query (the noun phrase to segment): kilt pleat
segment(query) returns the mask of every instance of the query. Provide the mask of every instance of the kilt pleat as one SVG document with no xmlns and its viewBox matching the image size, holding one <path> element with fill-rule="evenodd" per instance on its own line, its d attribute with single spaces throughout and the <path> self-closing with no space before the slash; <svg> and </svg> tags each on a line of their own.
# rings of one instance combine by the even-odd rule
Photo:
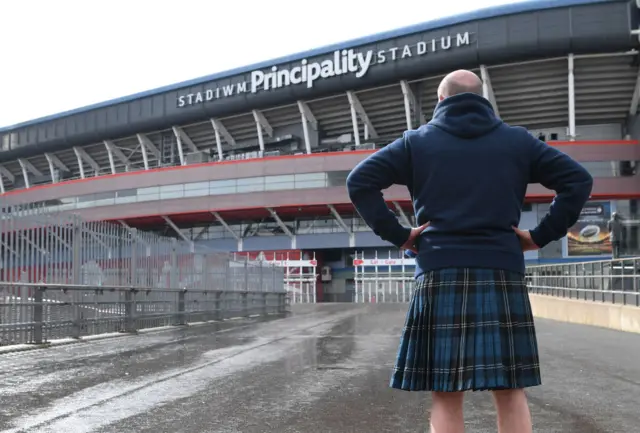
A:
<svg viewBox="0 0 640 433">
<path fill-rule="evenodd" d="M 524 276 L 518 273 L 493 269 L 453 268 L 428 272 L 416 280 L 415 290 L 408 309 L 390 385 L 393 388 L 410 391 L 433 391 L 450 392 L 470 390 L 492 390 L 529 387 L 541 384 L 537 343 L 533 318 Z"/>
</svg>

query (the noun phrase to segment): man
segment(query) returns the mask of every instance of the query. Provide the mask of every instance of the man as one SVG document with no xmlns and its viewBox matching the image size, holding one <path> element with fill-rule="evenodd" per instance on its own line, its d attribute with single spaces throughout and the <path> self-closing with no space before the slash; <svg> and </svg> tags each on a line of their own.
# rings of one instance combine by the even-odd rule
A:
<svg viewBox="0 0 640 433">
<path fill-rule="evenodd" d="M 612 246 L 612 255 L 613 259 L 619 258 L 620 254 L 620 246 L 622 238 L 622 230 L 623 230 L 619 215 L 615 212 L 613 212 L 611 218 L 608 222 L 607 226 L 610 233 L 610 239 Z"/>
<path fill-rule="evenodd" d="M 432 391 L 431 431 L 435 433 L 459 433 L 464 431 L 462 390 L 492 390 L 495 398 L 500 433 L 531 433 L 531 419 L 523 388 L 541 384 L 535 331 L 524 275 L 524 251 L 537 249 L 563 237 L 578 218 L 592 188 L 592 178 L 586 170 L 567 156 L 534 137 L 523 128 L 509 126 L 496 117 L 491 105 L 482 95 L 482 81 L 472 72 L 460 70 L 446 76 L 438 88 L 439 102 L 429 123 L 404 135 L 358 164 L 346 179 L 349 196 L 361 216 L 377 235 L 396 246 L 413 252 L 416 257 L 416 287 L 409 309 L 390 386 L 405 391 Z M 517 229 L 527 186 L 531 183 L 539 183 L 558 193 L 549 211 L 534 230 L 524 231 Z M 383 200 L 382 191 L 394 184 L 406 185 L 413 201 L 418 228 L 403 228 Z"/>
</svg>

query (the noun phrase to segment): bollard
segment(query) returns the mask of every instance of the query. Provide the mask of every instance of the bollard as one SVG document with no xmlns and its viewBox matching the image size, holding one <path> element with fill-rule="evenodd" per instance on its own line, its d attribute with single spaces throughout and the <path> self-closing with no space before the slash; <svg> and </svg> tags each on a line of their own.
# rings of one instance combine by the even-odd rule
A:
<svg viewBox="0 0 640 433">
<path fill-rule="evenodd" d="M 43 329 L 44 317 L 43 293 L 44 289 L 41 288 L 36 288 L 34 293 L 33 314 L 33 321 L 34 325 L 33 330 L 33 342 L 36 344 L 42 344 L 44 341 Z"/>
<path fill-rule="evenodd" d="M 177 312 L 174 324 L 179 326 L 180 325 L 186 325 L 186 321 L 185 300 L 187 291 L 188 290 L 184 289 L 178 293 L 178 301 Z"/>
</svg>

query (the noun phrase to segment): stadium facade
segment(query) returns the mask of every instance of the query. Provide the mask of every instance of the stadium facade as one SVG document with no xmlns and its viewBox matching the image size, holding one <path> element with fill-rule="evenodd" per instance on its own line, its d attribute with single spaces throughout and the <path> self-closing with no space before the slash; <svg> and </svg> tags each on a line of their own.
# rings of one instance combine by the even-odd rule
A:
<svg viewBox="0 0 640 433">
<path fill-rule="evenodd" d="M 624 249 L 630 254 L 638 253 L 640 240 L 638 228 L 640 191 L 640 120 L 639 30 L 640 4 L 627 0 L 542 0 L 487 9 L 367 37 L 197 79 L 0 129 L 0 201 L 3 206 L 40 206 L 45 212 L 78 214 L 87 221 L 110 220 L 127 227 L 174 236 L 198 245 L 272 259 L 312 286 L 306 292 L 327 300 L 353 300 L 353 286 L 362 285 L 373 267 L 384 264 L 386 279 L 412 265 L 372 234 L 350 206 L 344 184 L 350 169 L 367 155 L 429 119 L 436 102 L 436 87 L 444 74 L 459 67 L 474 70 L 482 77 L 484 94 L 504 121 L 523 127 L 580 161 L 595 177 L 592 200 L 568 237 L 526 257 L 532 262 L 598 259 L 611 254 L 606 222 L 615 210 L 625 218 Z M 531 228 L 545 214 L 554 193 L 539 185 L 529 185 L 520 227 Z M 405 188 L 393 187 L 384 192 L 390 206 L 408 226 L 413 221 L 411 201 Z M 583 229 L 588 226 L 597 235 L 587 238 Z"/>
</svg>

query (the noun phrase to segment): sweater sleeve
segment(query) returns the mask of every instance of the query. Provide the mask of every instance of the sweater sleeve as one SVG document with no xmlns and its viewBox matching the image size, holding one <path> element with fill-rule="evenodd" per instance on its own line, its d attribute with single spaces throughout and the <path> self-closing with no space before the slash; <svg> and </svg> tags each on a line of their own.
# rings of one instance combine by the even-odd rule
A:
<svg viewBox="0 0 640 433">
<path fill-rule="evenodd" d="M 347 188 L 350 199 L 360 215 L 373 232 L 382 239 L 391 243 L 398 247 L 402 246 L 409 237 L 411 229 L 403 227 L 399 222 L 395 214 L 389 209 L 384 200 L 382 190 L 386 189 L 395 184 L 406 185 L 410 182 L 411 162 L 410 154 L 403 137 L 386 146 L 363 160 L 352 170 L 347 179 Z"/>
<path fill-rule="evenodd" d="M 533 241 L 541 248 L 554 240 L 558 240 L 565 236 L 570 227 L 576 223 L 585 204 L 588 200 L 592 191 L 593 179 L 586 169 L 567 155 L 530 135 L 532 142 L 532 151 L 530 183 L 539 183 L 545 187 L 555 191 L 556 195 L 548 212 L 536 227 L 530 233 Z"/>
</svg>

